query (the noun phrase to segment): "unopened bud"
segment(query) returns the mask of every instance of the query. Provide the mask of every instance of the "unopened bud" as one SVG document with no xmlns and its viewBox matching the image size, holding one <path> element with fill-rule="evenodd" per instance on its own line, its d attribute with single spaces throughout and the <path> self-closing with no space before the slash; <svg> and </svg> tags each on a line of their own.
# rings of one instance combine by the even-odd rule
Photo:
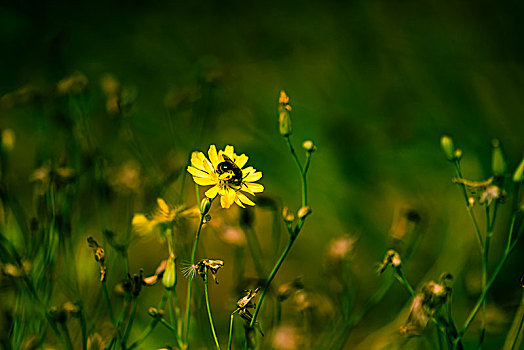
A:
<svg viewBox="0 0 524 350">
<path fill-rule="evenodd" d="M 200 205 L 200 209 L 201 215 L 207 215 L 211 207 L 211 201 L 209 198 L 205 197 L 206 198 L 203 198 Z"/>
<path fill-rule="evenodd" d="M 492 156 L 492 170 L 494 175 L 497 176 L 501 176 L 505 174 L 507 169 L 506 160 L 505 162 L 504 156 L 501 149 L 499 140 L 495 138 L 492 142 L 493 149 Z"/>
<path fill-rule="evenodd" d="M 169 289 L 173 288 L 176 284 L 177 280 L 177 274 L 176 269 L 175 258 L 174 257 L 170 257 L 167 263 L 167 265 L 162 278 L 162 282 L 165 288 Z"/>
<path fill-rule="evenodd" d="M 281 90 L 280 94 L 278 111 L 279 115 L 279 128 L 280 134 L 287 137 L 292 133 L 292 124 L 290 115 L 291 107 L 289 104 L 289 98 L 285 92 Z"/>
<path fill-rule="evenodd" d="M 513 176 L 513 180 L 516 184 L 517 183 L 523 182 L 524 178 L 524 158 L 523 158 L 515 171 Z"/>
<path fill-rule="evenodd" d="M 295 219 L 295 218 L 294 214 L 290 211 L 288 207 L 284 207 L 282 211 L 282 216 L 285 222 L 288 223 L 292 223 Z"/>
<path fill-rule="evenodd" d="M 150 307 L 148 310 L 148 314 L 152 317 L 155 318 L 164 316 L 163 315 L 163 311 L 158 309 L 154 307 Z"/>
<path fill-rule="evenodd" d="M 449 136 L 446 135 L 442 136 L 440 140 L 441 144 L 441 147 L 446 157 L 449 161 L 454 161 L 456 160 L 454 144 L 452 139 Z"/>
<path fill-rule="evenodd" d="M 312 153 L 316 151 L 316 145 L 311 140 L 307 140 L 302 143 L 302 145 L 303 149 L 310 153 Z"/>
<path fill-rule="evenodd" d="M 460 160 L 462 157 L 463 153 L 461 149 L 456 149 L 454 153 L 455 159 L 456 160 Z"/>
<path fill-rule="evenodd" d="M 298 210 L 297 215 L 299 219 L 303 219 L 309 215 L 312 211 L 310 207 L 308 206 L 303 206 Z"/>
</svg>

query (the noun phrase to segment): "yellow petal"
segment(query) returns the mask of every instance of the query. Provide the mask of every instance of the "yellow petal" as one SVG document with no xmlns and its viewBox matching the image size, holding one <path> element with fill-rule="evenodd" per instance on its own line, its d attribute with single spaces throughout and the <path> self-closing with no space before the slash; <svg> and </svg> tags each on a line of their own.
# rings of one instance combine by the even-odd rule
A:
<svg viewBox="0 0 524 350">
<path fill-rule="evenodd" d="M 204 178 L 198 177 L 193 177 L 194 182 L 197 184 L 202 186 L 215 185 L 218 183 L 217 181 L 213 179 L 208 177 Z"/>
<path fill-rule="evenodd" d="M 217 169 L 217 167 L 219 163 L 219 159 L 217 153 L 217 151 L 215 145 L 210 145 L 208 152 L 209 159 L 214 169 Z"/>
<path fill-rule="evenodd" d="M 264 189 L 263 185 L 255 183 L 246 183 L 247 186 L 252 192 L 259 193 L 264 191 Z"/>
<path fill-rule="evenodd" d="M 235 199 L 235 203 L 240 206 L 240 207 L 245 208 L 245 207 L 238 197 Z"/>
<path fill-rule="evenodd" d="M 219 189 L 219 187 L 220 186 L 216 185 L 205 192 L 206 197 L 211 198 L 211 199 L 216 197 L 218 193 Z"/>
<path fill-rule="evenodd" d="M 229 208 L 234 202 L 236 198 L 236 192 L 231 189 L 226 187 L 223 192 L 224 192 L 224 195 L 221 195 L 221 204 L 223 208 Z"/>
<path fill-rule="evenodd" d="M 241 193 L 237 193 L 238 199 L 239 199 L 244 203 L 248 205 L 253 206 L 256 204 L 248 198 L 248 197 Z"/>
<path fill-rule="evenodd" d="M 193 152 L 191 158 L 191 164 L 196 168 L 203 171 L 204 170 L 203 160 L 205 157 L 202 152 Z"/>
<path fill-rule="evenodd" d="M 169 213 L 170 211 L 170 209 L 166 202 L 161 198 L 157 198 L 157 202 L 159 209 L 165 213 Z"/>
<path fill-rule="evenodd" d="M 247 163 L 248 159 L 248 157 L 244 154 L 237 156 L 235 160 L 234 161 L 236 165 L 240 168 L 241 168 Z"/>
<path fill-rule="evenodd" d="M 230 145 L 228 145 L 225 147 L 224 154 L 227 156 L 233 160 L 234 160 L 234 147 Z"/>
<path fill-rule="evenodd" d="M 192 175 L 198 177 L 208 177 L 208 173 L 202 170 L 200 170 L 192 166 L 188 166 L 187 169 L 188 172 Z"/>
<path fill-rule="evenodd" d="M 209 173 L 213 173 L 214 171 L 214 169 L 210 161 L 206 158 L 204 158 L 203 161 L 204 170 Z"/>
<path fill-rule="evenodd" d="M 254 182 L 260 180 L 262 176 L 262 172 L 258 171 L 260 172 L 256 172 L 248 174 L 248 175 L 243 178 L 243 181 L 248 182 Z"/>
<path fill-rule="evenodd" d="M 255 195 L 255 193 L 249 188 L 248 187 L 244 182 L 241 187 L 241 190 L 246 192 L 252 195 Z"/>
</svg>

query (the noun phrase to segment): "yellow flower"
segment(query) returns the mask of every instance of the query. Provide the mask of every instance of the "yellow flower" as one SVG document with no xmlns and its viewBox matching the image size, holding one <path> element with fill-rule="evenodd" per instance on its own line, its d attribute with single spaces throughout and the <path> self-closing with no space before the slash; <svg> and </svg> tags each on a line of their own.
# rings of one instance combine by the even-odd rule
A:
<svg viewBox="0 0 524 350">
<path fill-rule="evenodd" d="M 185 218 L 197 217 L 198 208 L 191 208 L 187 209 L 181 206 L 170 207 L 162 198 L 157 198 L 157 206 L 151 215 L 147 216 L 141 213 L 137 213 L 133 216 L 132 223 L 134 230 L 141 236 L 145 236 L 155 232 L 157 228 L 164 227 L 177 224 L 178 220 Z"/>
<path fill-rule="evenodd" d="M 228 208 L 234 203 L 244 208 L 244 204 L 253 206 L 256 204 L 246 196 L 243 192 L 253 195 L 257 193 L 263 192 L 264 188 L 261 184 L 256 183 L 262 176 L 262 172 L 258 171 L 252 167 L 244 168 L 249 158 L 244 154 L 239 155 L 235 154 L 233 146 L 227 145 L 223 151 L 221 150 L 217 153 L 215 145 L 210 145 L 208 152 L 209 159 L 201 152 L 193 152 L 191 160 L 191 166 L 188 166 L 187 171 L 193 176 L 193 180 L 199 185 L 204 186 L 213 186 L 205 192 L 206 197 L 213 199 L 219 194 L 222 208 Z"/>
</svg>

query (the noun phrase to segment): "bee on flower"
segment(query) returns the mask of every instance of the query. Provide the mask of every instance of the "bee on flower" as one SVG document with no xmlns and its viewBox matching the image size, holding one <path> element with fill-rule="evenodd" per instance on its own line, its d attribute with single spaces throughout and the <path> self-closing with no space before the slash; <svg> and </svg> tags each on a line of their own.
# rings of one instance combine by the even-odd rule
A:
<svg viewBox="0 0 524 350">
<path fill-rule="evenodd" d="M 244 208 L 246 204 L 254 207 L 255 203 L 247 197 L 245 193 L 252 195 L 263 192 L 264 188 L 262 184 L 254 183 L 262 178 L 262 172 L 258 171 L 251 166 L 244 168 L 249 158 L 245 154 L 237 155 L 234 151 L 234 146 L 227 145 L 224 150 L 217 151 L 215 145 L 210 145 L 208 152 L 209 159 L 201 152 L 193 152 L 191 159 L 191 165 L 186 169 L 192 176 L 196 184 L 203 186 L 213 186 L 205 192 L 206 197 L 213 199 L 219 194 L 222 208 L 228 208 L 234 203 Z"/>
</svg>

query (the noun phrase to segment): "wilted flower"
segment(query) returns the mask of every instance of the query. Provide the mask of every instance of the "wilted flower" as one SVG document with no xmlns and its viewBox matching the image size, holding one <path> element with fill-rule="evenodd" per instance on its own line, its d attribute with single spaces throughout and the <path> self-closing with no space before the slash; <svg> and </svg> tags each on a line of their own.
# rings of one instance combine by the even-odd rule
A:
<svg viewBox="0 0 524 350">
<path fill-rule="evenodd" d="M 422 286 L 421 292 L 416 295 L 413 301 L 408 318 L 404 326 L 400 330 L 401 334 L 407 336 L 414 336 L 422 334 L 427 325 L 430 318 L 434 315 L 436 311 L 440 309 L 447 299 L 448 296 L 451 292 L 451 288 L 445 285 L 446 279 L 445 277 L 442 282 L 438 283 L 431 281 Z"/>
<path fill-rule="evenodd" d="M 204 193 L 208 198 L 212 199 L 219 195 L 221 200 L 221 207 L 228 208 L 234 203 L 242 207 L 246 204 L 251 206 L 256 205 L 243 192 L 254 195 L 263 191 L 264 187 L 260 184 L 254 183 L 262 177 L 262 173 L 251 167 L 243 168 L 249 158 L 244 154 L 240 155 L 234 154 L 234 146 L 226 146 L 224 151 L 220 150 L 218 154 L 215 145 L 211 145 L 208 152 L 209 161 L 202 152 L 193 152 L 191 159 L 191 166 L 188 166 L 187 170 L 193 177 L 193 179 L 198 185 L 205 186 L 213 185 Z"/>
</svg>

